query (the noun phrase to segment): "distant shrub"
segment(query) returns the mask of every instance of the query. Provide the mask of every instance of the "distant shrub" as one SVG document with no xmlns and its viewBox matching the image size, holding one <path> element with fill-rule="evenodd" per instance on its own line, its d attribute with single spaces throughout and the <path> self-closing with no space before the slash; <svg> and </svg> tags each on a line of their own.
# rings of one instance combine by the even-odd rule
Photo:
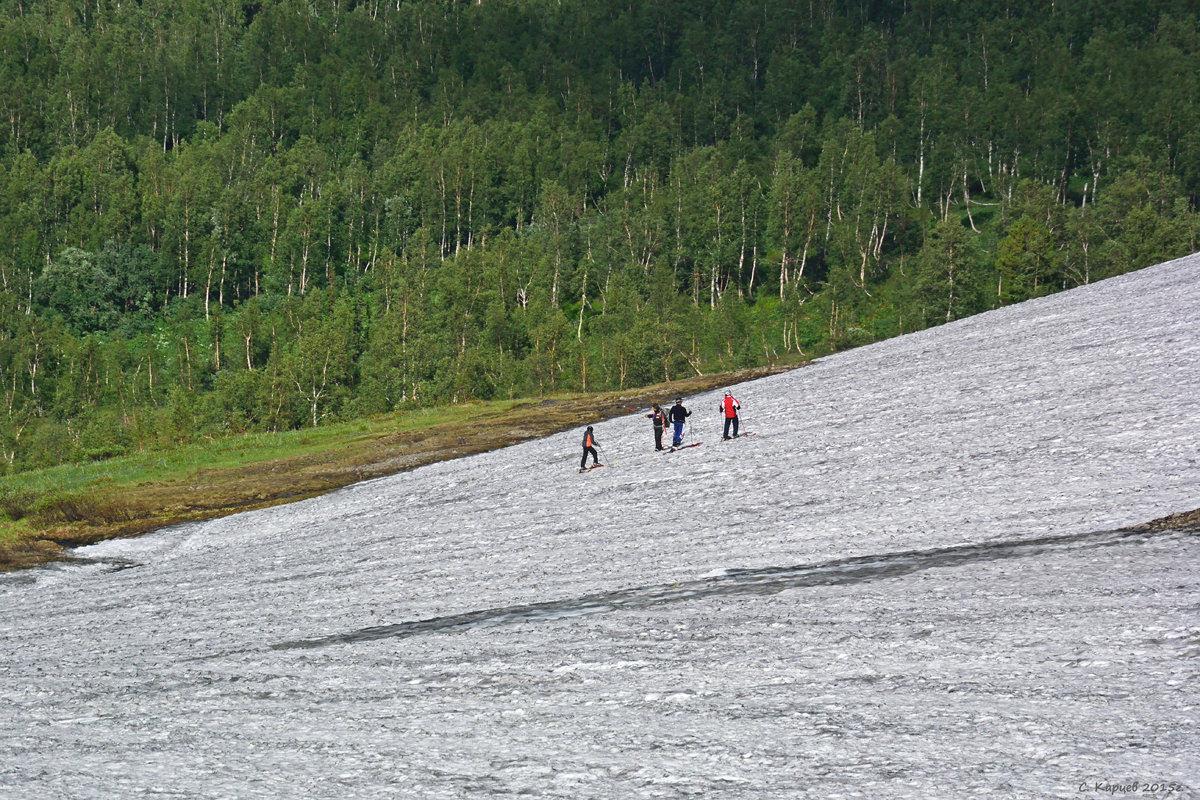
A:
<svg viewBox="0 0 1200 800">
<path fill-rule="evenodd" d="M 95 524 L 109 524 L 128 521 L 137 518 L 137 513 L 127 505 L 101 495 L 69 493 L 45 496 L 36 503 L 34 517 L 37 522 L 44 524 L 66 524 L 80 522 Z"/>
<path fill-rule="evenodd" d="M 30 491 L 6 487 L 0 489 L 0 512 L 13 521 L 18 521 L 28 516 L 32 511 L 37 498 L 36 494 Z"/>
</svg>

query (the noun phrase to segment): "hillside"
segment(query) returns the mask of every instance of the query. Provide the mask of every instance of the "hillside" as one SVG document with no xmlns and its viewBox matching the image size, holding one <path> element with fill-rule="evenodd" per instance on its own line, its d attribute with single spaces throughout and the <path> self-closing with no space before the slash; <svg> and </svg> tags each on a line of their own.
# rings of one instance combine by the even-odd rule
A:
<svg viewBox="0 0 1200 800">
<path fill-rule="evenodd" d="M 293 430 L 440 404 L 614 390 L 824 355 L 1103 279 L 1200 249 L 1200 14 L 1178 0 L 993 3 L 959 0 L 900 3 L 633 0 L 619 5 L 574 0 L 499 2 L 44 0 L 0 6 L 0 465 L 7 473 L 160 448 L 228 434 Z"/>
<path fill-rule="evenodd" d="M 1074 797 L 1136 782 L 1180 798 L 1197 796 L 1196 727 L 1200 541 L 1192 524 L 1134 526 L 1198 507 L 1200 398 L 1200 255 L 821 359 L 807 367 L 735 386 L 751 437 L 720 442 L 716 390 L 687 396 L 693 450 L 655 454 L 648 422 L 637 413 L 595 424 L 609 467 L 577 475 L 580 429 L 355 485 L 323 497 L 84 548 L 82 562 L 0 576 L 0 644 L 6 655 L 0 746 L 4 785 L 19 796 L 66 798 L 121 795 L 483 798 L 517 795 L 578 798 L 651 797 Z"/>
<path fill-rule="evenodd" d="M 305 430 L 299 435 L 235 436 L 90 464 L 45 469 L 0 480 L 0 570 L 21 569 L 59 559 L 71 559 L 73 548 L 115 537 L 136 535 L 187 522 L 209 519 L 320 495 L 353 483 L 475 453 L 485 452 L 576 427 L 580 419 L 599 421 L 628 413 L 632 407 L 667 401 L 675 395 L 707 390 L 733 380 L 747 380 L 795 368 L 784 365 L 687 378 L 621 392 L 556 396 L 512 403 L 479 403 L 405 414 L 385 415 L 343 426 L 323 426 L 319 433 Z"/>
</svg>

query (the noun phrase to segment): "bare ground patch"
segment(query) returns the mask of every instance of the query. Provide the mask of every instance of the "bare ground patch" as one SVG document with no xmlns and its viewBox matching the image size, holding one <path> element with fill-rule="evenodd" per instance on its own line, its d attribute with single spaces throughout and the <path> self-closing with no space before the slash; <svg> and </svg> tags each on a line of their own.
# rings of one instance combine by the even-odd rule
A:
<svg viewBox="0 0 1200 800">
<path fill-rule="evenodd" d="M 1200 509 L 1174 514 L 1134 526 L 1129 530 L 1155 531 L 1168 530 L 1200 531 Z"/>
</svg>

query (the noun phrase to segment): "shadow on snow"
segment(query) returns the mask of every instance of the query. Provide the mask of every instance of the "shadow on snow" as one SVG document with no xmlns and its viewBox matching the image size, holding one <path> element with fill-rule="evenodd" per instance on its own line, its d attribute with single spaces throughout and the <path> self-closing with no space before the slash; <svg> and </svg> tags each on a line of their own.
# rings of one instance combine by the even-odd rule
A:
<svg viewBox="0 0 1200 800">
<path fill-rule="evenodd" d="M 1037 556 L 1041 554 L 1138 544 L 1166 536 L 1188 535 L 1178 530 L 1151 531 L 1137 530 L 1117 530 L 993 543 L 977 544 L 840 559 L 814 565 L 730 570 L 722 575 L 666 585 L 632 588 L 571 599 L 481 610 L 422 620 L 376 626 L 321 637 L 278 643 L 270 647 L 275 650 L 314 648 L 384 639 L 399 639 L 428 634 L 462 631 L 512 624 L 559 620 L 564 618 L 639 609 L 717 596 L 740 595 L 770 595 L 796 588 L 841 585 L 900 577 L 935 568 L 950 568 L 976 563 Z"/>
</svg>

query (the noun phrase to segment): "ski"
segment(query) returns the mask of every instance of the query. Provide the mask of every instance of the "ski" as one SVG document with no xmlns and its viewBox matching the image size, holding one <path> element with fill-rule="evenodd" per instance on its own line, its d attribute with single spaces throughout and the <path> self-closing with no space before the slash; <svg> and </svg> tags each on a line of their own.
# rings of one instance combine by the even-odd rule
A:
<svg viewBox="0 0 1200 800">
<path fill-rule="evenodd" d="M 601 464 L 595 464 L 589 467 L 579 469 L 579 473 L 589 472 L 589 471 L 606 466 L 607 465 Z"/>
<path fill-rule="evenodd" d="M 688 444 L 684 444 L 677 446 L 673 446 L 665 450 L 665 452 L 673 452 L 684 449 L 700 446 L 703 442 L 696 442 Z"/>
</svg>

